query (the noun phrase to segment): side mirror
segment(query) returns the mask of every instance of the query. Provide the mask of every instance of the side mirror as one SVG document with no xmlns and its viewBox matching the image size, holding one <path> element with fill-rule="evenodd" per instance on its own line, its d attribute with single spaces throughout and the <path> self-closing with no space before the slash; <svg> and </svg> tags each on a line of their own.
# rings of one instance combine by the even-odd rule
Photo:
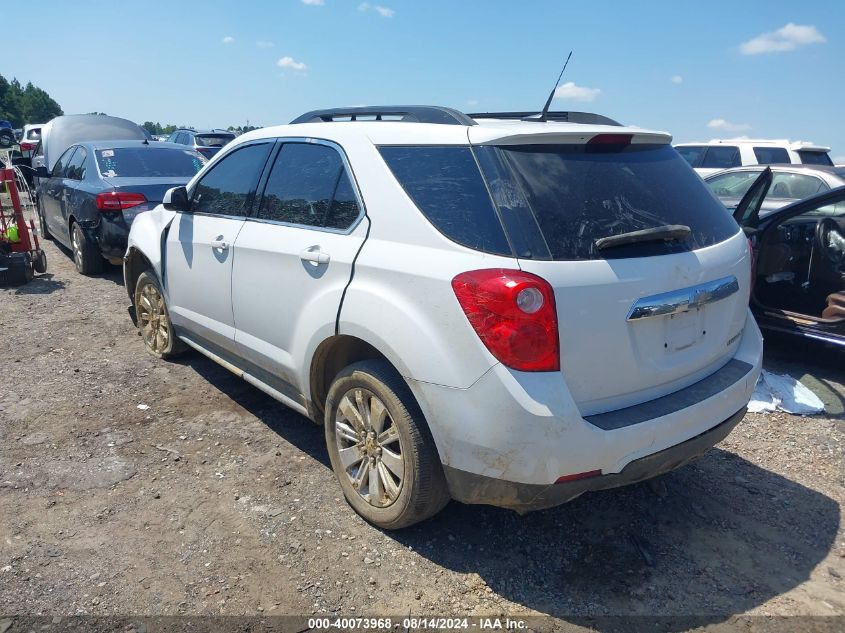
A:
<svg viewBox="0 0 845 633">
<path fill-rule="evenodd" d="M 188 196 L 186 187 L 181 186 L 172 188 L 166 191 L 162 203 L 165 209 L 185 213 L 189 213 L 190 202 Z"/>
<path fill-rule="evenodd" d="M 36 167 L 34 171 L 35 171 L 35 176 L 46 179 L 50 177 L 49 173 L 46 166 L 42 165 Z"/>
</svg>

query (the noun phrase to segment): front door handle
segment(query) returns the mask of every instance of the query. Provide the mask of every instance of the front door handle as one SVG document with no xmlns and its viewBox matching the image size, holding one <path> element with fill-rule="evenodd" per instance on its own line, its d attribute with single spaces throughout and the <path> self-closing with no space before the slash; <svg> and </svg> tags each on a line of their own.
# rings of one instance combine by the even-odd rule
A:
<svg viewBox="0 0 845 633">
<path fill-rule="evenodd" d="M 229 244 L 227 241 L 220 239 L 216 240 L 212 240 L 210 243 L 213 249 L 218 249 L 226 252 L 229 248 Z"/>
<path fill-rule="evenodd" d="M 330 255 L 321 251 L 319 245 L 315 246 L 312 246 L 300 252 L 300 258 L 302 261 L 306 261 L 318 264 L 328 264 L 330 260 Z"/>
</svg>

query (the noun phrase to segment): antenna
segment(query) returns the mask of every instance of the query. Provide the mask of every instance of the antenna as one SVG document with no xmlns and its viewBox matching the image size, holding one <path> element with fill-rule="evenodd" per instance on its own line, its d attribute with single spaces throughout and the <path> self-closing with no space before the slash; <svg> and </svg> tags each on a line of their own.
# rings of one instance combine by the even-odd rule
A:
<svg viewBox="0 0 845 633">
<path fill-rule="evenodd" d="M 547 115 L 556 91 L 570 59 L 572 55 L 572 51 L 570 51 L 567 57 L 563 67 L 547 100 L 537 120 L 544 122 L 547 120 Z"/>
</svg>

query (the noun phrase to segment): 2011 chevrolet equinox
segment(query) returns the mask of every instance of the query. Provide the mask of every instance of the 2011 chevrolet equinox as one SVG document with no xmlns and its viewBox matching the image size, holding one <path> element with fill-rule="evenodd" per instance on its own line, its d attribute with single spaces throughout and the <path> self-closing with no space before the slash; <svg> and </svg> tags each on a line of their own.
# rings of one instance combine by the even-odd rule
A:
<svg viewBox="0 0 845 633">
<path fill-rule="evenodd" d="M 598 115 L 556 112 L 538 119 L 509 113 L 470 116 L 444 107 L 412 106 L 311 112 L 289 124 L 250 132 L 230 143 L 184 187 L 170 190 L 163 204 L 134 220 L 123 270 L 142 338 L 150 352 L 165 359 L 191 346 L 324 427 L 329 456 L 346 499 L 366 520 L 385 528 L 400 528 L 430 517 L 452 499 L 525 511 L 559 504 L 585 492 L 642 480 L 681 465 L 724 438 L 742 417 L 761 368 L 762 338 L 748 307 L 751 261 L 747 237 L 671 144 L 669 135 L 619 125 Z"/>
</svg>

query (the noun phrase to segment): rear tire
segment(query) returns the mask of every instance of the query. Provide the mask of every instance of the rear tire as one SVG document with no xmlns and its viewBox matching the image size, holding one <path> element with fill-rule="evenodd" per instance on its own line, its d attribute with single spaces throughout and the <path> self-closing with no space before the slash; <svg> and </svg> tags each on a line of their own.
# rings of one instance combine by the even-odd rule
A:
<svg viewBox="0 0 845 633">
<path fill-rule="evenodd" d="M 81 228 L 78 223 L 74 222 L 71 227 L 71 237 L 73 256 L 74 262 L 79 273 L 85 275 L 91 275 L 101 273 L 104 268 L 104 260 L 97 246 L 89 239 Z"/>
<path fill-rule="evenodd" d="M 134 294 L 134 302 L 139 332 L 148 351 L 153 355 L 162 359 L 172 358 L 183 352 L 186 348 L 184 343 L 175 336 L 163 293 L 156 277 L 151 271 L 147 270 L 138 277 Z"/>
<path fill-rule="evenodd" d="M 427 519 L 441 510 L 450 499 L 439 456 L 424 417 L 404 380 L 387 362 L 376 360 L 368 360 L 352 364 L 339 373 L 332 383 L 326 402 L 325 431 L 327 446 L 333 469 L 349 504 L 365 520 L 383 529 L 399 529 Z"/>
</svg>

